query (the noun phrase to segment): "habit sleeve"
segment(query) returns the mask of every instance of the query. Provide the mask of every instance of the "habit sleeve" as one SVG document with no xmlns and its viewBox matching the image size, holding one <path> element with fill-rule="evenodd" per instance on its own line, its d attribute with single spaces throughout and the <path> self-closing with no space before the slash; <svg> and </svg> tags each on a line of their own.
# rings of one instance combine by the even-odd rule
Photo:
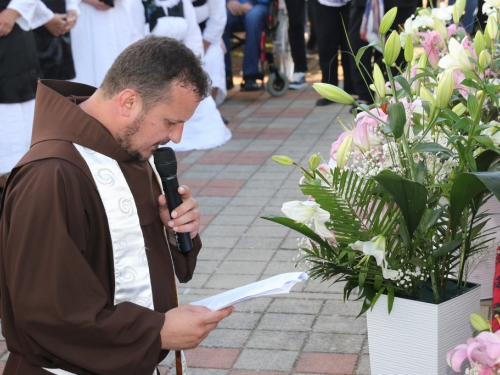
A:
<svg viewBox="0 0 500 375">
<path fill-rule="evenodd" d="M 101 256 L 108 257 L 100 232 L 110 229 L 101 227 L 103 218 L 98 215 L 101 208 L 95 209 L 95 190 L 83 172 L 70 163 L 59 159 L 49 159 L 25 165 L 13 176 L 8 193 L 9 197 L 3 210 L 2 222 L 4 263 L 1 268 L 12 306 L 1 311 L 3 324 L 6 310 L 12 323 L 3 327 L 6 338 L 15 344 L 10 350 L 24 356 L 33 365 L 44 367 L 56 366 L 70 370 L 74 366 L 85 369 L 85 373 L 108 375 L 139 374 L 152 374 L 160 356 L 161 347 L 160 332 L 165 315 L 131 303 L 123 303 L 113 306 L 113 298 L 102 275 L 112 273 L 108 263 L 92 261 Z"/>
</svg>

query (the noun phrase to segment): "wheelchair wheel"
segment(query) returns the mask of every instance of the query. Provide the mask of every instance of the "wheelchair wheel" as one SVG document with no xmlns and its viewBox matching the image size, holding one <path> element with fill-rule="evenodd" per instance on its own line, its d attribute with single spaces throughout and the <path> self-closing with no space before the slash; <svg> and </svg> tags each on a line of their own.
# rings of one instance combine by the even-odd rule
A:
<svg viewBox="0 0 500 375">
<path fill-rule="evenodd" d="M 288 89 L 289 83 L 288 79 L 284 73 L 279 72 L 277 73 L 270 73 L 267 83 L 267 89 L 270 94 L 275 97 L 282 96 Z"/>
</svg>

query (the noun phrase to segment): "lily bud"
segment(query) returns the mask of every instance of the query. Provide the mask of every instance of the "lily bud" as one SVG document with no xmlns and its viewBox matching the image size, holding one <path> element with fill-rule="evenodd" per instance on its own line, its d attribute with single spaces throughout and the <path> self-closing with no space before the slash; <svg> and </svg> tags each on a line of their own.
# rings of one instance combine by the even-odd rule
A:
<svg viewBox="0 0 500 375">
<path fill-rule="evenodd" d="M 472 326 L 478 331 L 488 331 L 490 330 L 490 326 L 488 322 L 480 315 L 476 313 L 472 313 L 470 317 L 470 321 Z"/>
<path fill-rule="evenodd" d="M 483 69 L 485 69 L 490 65 L 492 58 L 488 51 L 484 50 L 479 54 L 479 56 L 478 60 L 479 66 Z"/>
<path fill-rule="evenodd" d="M 313 171 L 317 169 L 320 163 L 320 161 L 319 154 L 313 154 L 309 159 L 308 165 L 309 163 L 309 168 Z"/>
<path fill-rule="evenodd" d="M 272 160 L 282 165 L 287 166 L 293 165 L 293 163 L 294 163 L 292 159 L 286 156 L 277 155 L 273 155 L 275 156 L 272 156 Z"/>
<path fill-rule="evenodd" d="M 348 135 L 342 142 L 337 152 L 337 166 L 339 169 L 343 169 L 346 165 L 350 157 L 352 151 L 353 145 L 353 139 L 352 135 Z"/>
<path fill-rule="evenodd" d="M 442 74 L 437 86 L 436 93 L 436 107 L 440 109 L 444 109 L 444 108 L 448 107 L 451 96 L 453 92 L 454 84 L 453 71 L 449 70 L 445 70 Z"/>
<path fill-rule="evenodd" d="M 485 43 L 486 48 L 493 49 L 494 47 L 494 39 L 492 38 L 491 37 L 489 32 L 488 29 L 485 29 L 484 37 Z"/>
<path fill-rule="evenodd" d="M 479 29 L 476 34 L 474 40 L 474 48 L 477 56 L 479 56 L 482 50 L 483 51 L 485 48 L 485 42 L 484 37 L 481 31 Z"/>
<path fill-rule="evenodd" d="M 433 94 L 429 92 L 425 86 L 422 86 L 420 89 L 420 97 L 431 104 L 431 107 L 435 107 L 436 105 L 436 100 L 433 95 Z"/>
<path fill-rule="evenodd" d="M 379 30 L 379 34 L 382 35 L 386 34 L 388 32 L 394 21 L 397 13 L 397 7 L 394 7 L 388 11 L 384 16 L 381 21 L 380 27 Z"/>
<path fill-rule="evenodd" d="M 498 35 L 498 24 L 496 18 L 492 16 L 489 16 L 488 19 L 486 26 L 486 30 L 492 40 L 492 41 L 496 39 Z"/>
<path fill-rule="evenodd" d="M 477 100 L 480 100 L 482 97 L 484 93 L 482 90 L 478 90 L 475 95 Z"/>
<path fill-rule="evenodd" d="M 459 103 L 454 107 L 453 107 L 452 111 L 459 116 L 463 116 L 466 111 L 467 109 L 468 108 L 461 103 Z"/>
<path fill-rule="evenodd" d="M 458 25 L 461 17 L 462 17 L 463 14 L 465 9 L 466 1 L 464 0 L 457 0 L 453 7 L 453 19 L 454 23 Z"/>
<path fill-rule="evenodd" d="M 355 101 L 353 97 L 343 90 L 336 86 L 330 84 L 324 83 L 313 83 L 313 87 L 320 95 L 329 100 L 340 103 L 345 104 L 354 104 Z"/>
<path fill-rule="evenodd" d="M 448 38 L 447 29 L 445 24 L 444 21 L 441 20 L 436 17 L 433 17 L 434 23 L 434 28 L 440 35 L 445 42 Z"/>
<path fill-rule="evenodd" d="M 420 56 L 419 61 L 418 59 L 417 74 L 422 73 L 423 73 L 425 68 L 426 68 L 428 60 L 427 54 L 424 50 L 423 52 Z"/>
<path fill-rule="evenodd" d="M 406 39 L 405 45 L 404 48 L 404 54 L 405 60 L 408 64 L 409 63 L 412 61 L 414 53 L 412 38 L 409 35 Z"/>
<path fill-rule="evenodd" d="M 374 65 L 373 78 L 374 82 L 375 90 L 377 94 L 380 98 L 384 98 L 386 93 L 385 90 L 385 80 L 382 72 L 378 64 L 375 63 Z"/>
<path fill-rule="evenodd" d="M 385 45 L 384 52 L 384 56 L 385 62 L 388 66 L 392 66 L 394 64 L 400 53 L 401 48 L 401 44 L 399 35 L 397 31 L 393 31 L 387 40 Z"/>
</svg>

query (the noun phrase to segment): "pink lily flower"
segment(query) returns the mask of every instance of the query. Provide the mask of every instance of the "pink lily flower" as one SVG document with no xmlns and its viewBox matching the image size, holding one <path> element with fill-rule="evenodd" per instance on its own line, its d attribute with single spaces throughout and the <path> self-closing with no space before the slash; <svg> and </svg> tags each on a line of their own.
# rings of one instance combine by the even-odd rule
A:
<svg viewBox="0 0 500 375">
<path fill-rule="evenodd" d="M 330 152 L 330 154 L 331 158 L 335 161 L 335 164 L 337 160 L 336 158 L 336 154 L 342 143 L 345 138 L 349 135 L 353 135 L 353 132 L 351 131 L 347 131 L 349 132 L 343 132 L 335 142 L 333 143 L 332 144 Z"/>
<path fill-rule="evenodd" d="M 480 374 L 494 374 L 493 367 L 500 365 L 500 332 L 493 333 L 488 331 L 483 331 L 475 338 L 469 338 L 466 344 L 459 345 L 447 353 L 447 358 L 448 364 L 452 367 L 454 371 L 460 371 L 461 366 L 464 359 L 468 358 L 470 363 L 479 365 L 482 368 Z"/>
<path fill-rule="evenodd" d="M 458 28 L 457 25 L 453 23 L 451 25 L 447 27 L 448 41 L 452 36 L 456 35 L 458 30 L 462 30 L 465 35 L 466 31 L 463 27 L 460 26 Z"/>
<path fill-rule="evenodd" d="M 434 69 L 437 69 L 439 60 L 440 59 L 439 52 L 441 51 L 446 52 L 446 46 L 440 34 L 435 31 L 425 32 L 415 34 L 422 37 L 420 42 L 422 46 L 425 50 L 427 54 L 429 63 L 431 64 Z"/>
<path fill-rule="evenodd" d="M 457 25 L 453 23 L 447 27 L 448 40 L 453 36 L 457 34 Z"/>
<path fill-rule="evenodd" d="M 447 352 L 447 360 L 448 364 L 454 371 L 459 372 L 461 369 L 461 365 L 463 361 L 467 358 L 467 344 L 460 344 L 453 349 Z M 470 340 L 475 340 L 470 338 L 467 342 L 469 343 Z"/>
<path fill-rule="evenodd" d="M 467 38 L 466 37 L 463 41 L 463 44 L 462 44 L 465 49 L 470 52 L 471 57 L 475 60 L 478 58 L 474 48 L 473 43 Z"/>
<path fill-rule="evenodd" d="M 466 98 L 469 92 L 474 93 L 475 93 L 475 89 L 467 86 L 462 85 L 461 83 L 465 78 L 465 76 L 461 70 L 458 69 L 453 71 L 454 85 L 454 89 L 458 89 L 461 95 Z"/>
</svg>

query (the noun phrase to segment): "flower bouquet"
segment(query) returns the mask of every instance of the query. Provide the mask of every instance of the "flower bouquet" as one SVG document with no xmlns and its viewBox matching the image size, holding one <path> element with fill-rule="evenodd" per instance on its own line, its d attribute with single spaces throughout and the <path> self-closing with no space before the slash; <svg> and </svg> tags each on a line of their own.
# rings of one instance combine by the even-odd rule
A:
<svg viewBox="0 0 500 375">
<path fill-rule="evenodd" d="M 466 375 L 500 375 L 500 331 L 493 332 L 490 323 L 481 316 L 477 314 L 472 314 L 470 318 L 471 324 L 476 330 L 472 338 L 468 339 L 466 344 L 461 344 L 457 346 L 452 350 L 447 353 L 447 358 L 448 364 L 455 372 L 460 372 L 463 361 L 467 358 L 469 361 L 469 365 L 465 372 Z"/>
<path fill-rule="evenodd" d="M 383 50 L 385 66 L 374 65 L 373 78 L 374 104 L 370 106 L 358 103 L 341 88 L 317 82 L 314 87 L 320 95 L 335 102 L 356 106 L 354 122 L 332 145 L 328 163 L 319 154 L 311 155 L 306 168 L 285 156 L 273 156 L 274 160 L 283 165 L 295 165 L 303 171 L 300 187 L 307 200 L 283 203 L 282 211 L 287 217 L 269 216 L 265 219 L 290 227 L 305 236 L 298 242 L 301 253 L 298 262 L 306 266 L 311 277 L 336 282 L 345 281 L 344 296 L 347 300 L 354 289 L 358 288 L 358 298 L 364 301 L 359 315 L 372 308 L 382 294 L 386 294 L 390 313 L 396 296 L 439 304 L 467 289 L 467 276 L 472 262 L 486 252 L 495 233 L 485 229 L 489 214 L 481 206 L 494 195 L 500 200 L 499 147 L 500 143 L 499 102 L 500 87 L 497 16 L 500 6 L 489 2 L 491 12 L 484 32 L 479 31 L 472 41 L 468 39 L 464 29 L 457 26 L 465 6 L 465 0 L 460 0 L 447 12 L 435 13 L 425 9 L 407 21 L 405 32 L 392 31 L 384 42 L 398 10 L 394 8 L 385 14 L 380 27 L 380 40 L 366 48 L 377 45 Z M 358 65 L 363 50 L 359 50 L 355 59 Z M 403 55 L 407 68 L 398 66 Z M 447 17 L 454 22 L 447 25 Z"/>
</svg>

